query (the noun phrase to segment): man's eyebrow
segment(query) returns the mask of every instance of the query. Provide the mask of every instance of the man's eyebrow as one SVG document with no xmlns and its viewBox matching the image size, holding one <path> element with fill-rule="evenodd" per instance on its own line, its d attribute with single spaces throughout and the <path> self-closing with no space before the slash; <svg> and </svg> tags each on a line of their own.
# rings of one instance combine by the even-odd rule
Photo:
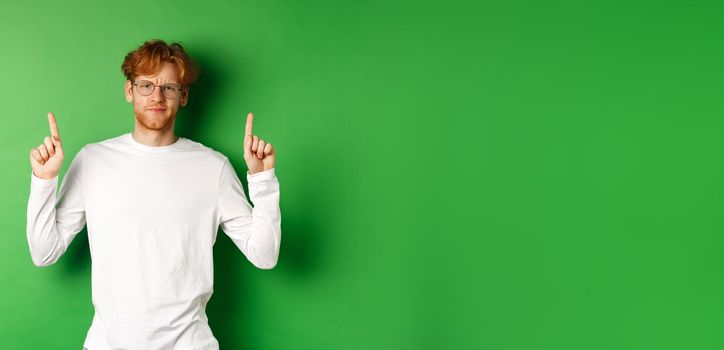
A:
<svg viewBox="0 0 724 350">
<path fill-rule="evenodd" d="M 181 85 L 180 83 L 175 81 L 171 81 L 161 82 L 157 83 L 158 80 L 153 78 L 143 78 L 139 77 L 135 80 L 137 81 L 146 80 L 151 82 L 157 85 L 172 84 Z"/>
</svg>

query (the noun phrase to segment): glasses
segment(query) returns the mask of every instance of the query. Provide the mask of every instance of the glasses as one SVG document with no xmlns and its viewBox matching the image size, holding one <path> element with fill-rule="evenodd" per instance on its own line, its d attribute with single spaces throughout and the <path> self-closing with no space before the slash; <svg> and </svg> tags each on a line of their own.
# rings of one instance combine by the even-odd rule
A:
<svg viewBox="0 0 724 350">
<path fill-rule="evenodd" d="M 156 87 L 160 87 L 163 95 L 169 99 L 173 99 L 177 97 L 182 90 L 182 86 L 173 83 L 169 83 L 161 85 L 156 85 L 150 81 L 145 80 L 141 80 L 133 83 L 137 88 L 138 93 L 143 96 L 147 96 L 152 94 Z"/>
</svg>

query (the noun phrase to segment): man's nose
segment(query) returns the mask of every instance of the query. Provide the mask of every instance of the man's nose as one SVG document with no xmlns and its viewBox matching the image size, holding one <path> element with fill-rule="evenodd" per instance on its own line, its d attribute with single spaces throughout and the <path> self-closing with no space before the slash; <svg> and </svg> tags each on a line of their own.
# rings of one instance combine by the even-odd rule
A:
<svg viewBox="0 0 724 350">
<path fill-rule="evenodd" d="M 165 97 L 162 92 L 162 87 L 160 86 L 155 86 L 153 91 L 152 92 L 151 96 L 152 100 L 157 101 L 161 101 L 165 100 Z"/>
</svg>

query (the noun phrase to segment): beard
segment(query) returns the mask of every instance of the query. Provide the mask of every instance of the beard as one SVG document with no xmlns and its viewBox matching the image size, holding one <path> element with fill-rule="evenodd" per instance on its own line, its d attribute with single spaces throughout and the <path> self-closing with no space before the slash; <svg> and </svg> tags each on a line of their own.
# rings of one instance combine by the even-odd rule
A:
<svg viewBox="0 0 724 350">
<path fill-rule="evenodd" d="M 147 129 L 154 130 L 164 130 L 173 126 L 174 116 L 168 116 L 168 115 L 144 110 L 140 113 L 136 113 L 136 119 L 140 125 Z"/>
</svg>

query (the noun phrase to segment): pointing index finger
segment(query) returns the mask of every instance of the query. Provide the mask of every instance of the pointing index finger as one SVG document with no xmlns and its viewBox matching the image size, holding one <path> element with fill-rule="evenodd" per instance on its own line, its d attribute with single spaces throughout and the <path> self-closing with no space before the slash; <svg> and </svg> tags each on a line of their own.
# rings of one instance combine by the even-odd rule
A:
<svg viewBox="0 0 724 350">
<path fill-rule="evenodd" d="M 48 113 L 48 118 L 51 134 L 53 136 L 59 139 L 59 135 L 58 128 L 54 114 L 51 112 Z"/>
<path fill-rule="evenodd" d="M 245 137 L 251 137 L 252 135 L 252 127 L 253 119 L 254 117 L 252 112 L 249 112 L 247 118 L 246 122 Z"/>
</svg>

